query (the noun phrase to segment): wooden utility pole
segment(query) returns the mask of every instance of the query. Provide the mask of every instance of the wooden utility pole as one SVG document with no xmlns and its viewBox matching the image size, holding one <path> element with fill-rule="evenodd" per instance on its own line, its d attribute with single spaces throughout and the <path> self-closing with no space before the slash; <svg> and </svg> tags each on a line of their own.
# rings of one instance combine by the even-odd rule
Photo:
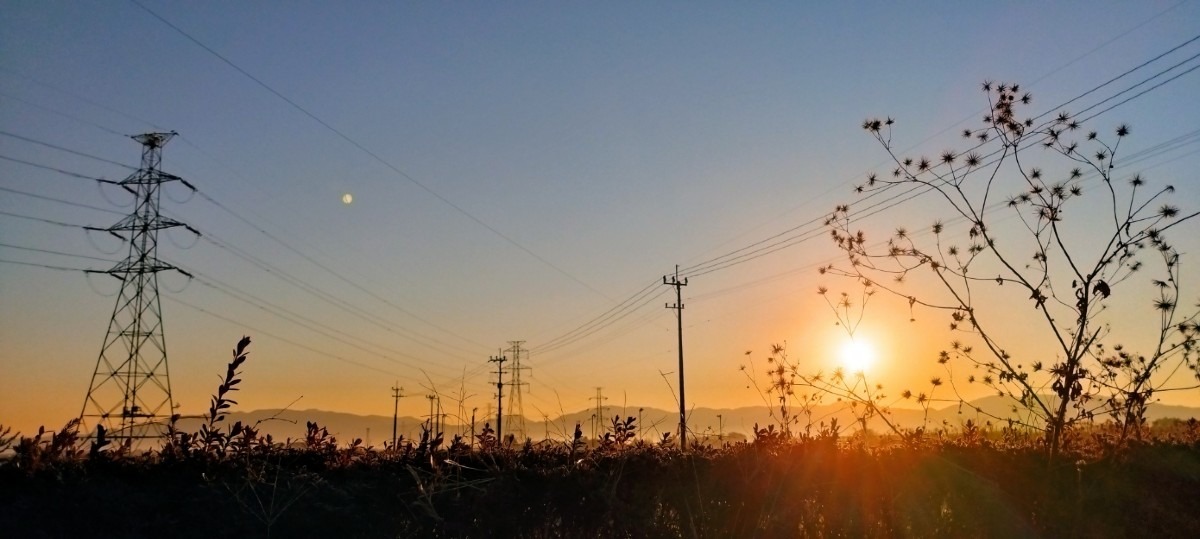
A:
<svg viewBox="0 0 1200 539">
<path fill-rule="evenodd" d="M 503 363 L 508 359 L 503 355 L 498 356 L 490 356 L 489 362 L 497 363 L 497 371 L 494 372 L 497 376 L 497 413 L 496 418 L 497 422 L 496 431 L 497 441 L 503 444 L 502 425 L 503 381 L 503 376 L 505 372 L 503 368 Z"/>
<path fill-rule="evenodd" d="M 668 276 L 663 276 L 663 284 L 675 287 L 677 299 L 675 304 L 666 304 L 666 308 L 677 310 L 678 359 L 679 377 L 679 405 L 680 411 L 679 436 L 681 450 L 686 450 L 686 434 L 687 430 L 686 419 L 684 364 L 682 329 L 682 312 L 684 305 L 681 300 L 681 288 L 687 285 L 687 277 L 680 281 L 678 277 L 678 264 L 674 275 L 668 281 Z"/>
<path fill-rule="evenodd" d="M 435 401 L 437 398 L 437 394 L 427 394 L 426 397 L 430 404 L 430 410 L 428 422 L 431 439 L 436 437 L 438 433 L 436 422 Z"/>
<path fill-rule="evenodd" d="M 402 394 L 403 388 L 397 385 L 391 388 L 394 401 L 394 409 L 392 431 L 392 449 L 396 450 L 397 436 L 398 410 L 398 400 L 405 396 Z"/>
</svg>

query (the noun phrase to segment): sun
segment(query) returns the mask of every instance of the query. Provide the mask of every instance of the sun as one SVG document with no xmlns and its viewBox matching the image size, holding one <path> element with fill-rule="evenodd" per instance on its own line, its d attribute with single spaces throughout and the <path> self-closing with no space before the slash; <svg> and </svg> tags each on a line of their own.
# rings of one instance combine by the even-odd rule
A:
<svg viewBox="0 0 1200 539">
<path fill-rule="evenodd" d="M 874 362 L 875 358 L 875 352 L 872 346 L 866 341 L 857 339 L 852 339 L 844 344 L 841 348 L 839 356 L 845 369 L 851 373 L 862 373 L 868 370 Z"/>
</svg>

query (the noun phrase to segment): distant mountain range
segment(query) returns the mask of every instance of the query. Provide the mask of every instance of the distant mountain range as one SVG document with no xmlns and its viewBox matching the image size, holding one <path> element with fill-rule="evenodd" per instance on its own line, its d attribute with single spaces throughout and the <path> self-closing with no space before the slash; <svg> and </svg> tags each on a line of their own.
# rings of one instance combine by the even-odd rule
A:
<svg viewBox="0 0 1200 539">
<path fill-rule="evenodd" d="M 312 421 L 325 428 L 342 443 L 361 437 L 368 445 L 381 446 L 392 437 L 392 416 L 362 415 L 319 410 L 267 410 L 229 413 L 226 425 L 238 421 L 258 425 L 261 432 L 270 434 L 278 441 L 304 438 L 307 422 Z M 925 424 L 932 428 L 945 424 L 956 427 L 971 419 L 981 425 L 992 419 L 988 416 L 1020 418 L 1010 399 L 993 396 L 972 401 L 960 407 L 955 405 L 929 410 L 928 418 L 923 410 L 893 407 L 888 419 L 901 428 L 914 428 Z M 689 414 L 689 431 L 695 436 L 720 436 L 737 441 L 751 435 L 755 423 L 763 427 L 778 422 L 778 412 L 765 406 L 753 406 L 727 409 L 695 408 Z M 605 420 L 595 427 L 601 435 L 610 430 L 613 416 L 640 418 L 640 431 L 644 437 L 656 439 L 677 429 L 678 413 L 655 408 L 604 407 Z M 571 438 L 577 422 L 585 438 L 593 438 L 594 408 L 544 420 L 525 419 L 524 435 L 538 441 L 546 438 L 562 440 Z M 815 429 L 836 419 L 840 426 L 854 427 L 855 417 L 845 405 L 816 406 L 811 418 Z M 1168 418 L 1200 418 L 1200 407 L 1150 404 L 1147 411 L 1147 422 Z M 397 433 L 407 439 L 418 437 L 425 419 L 402 415 L 397 421 Z M 470 429 L 470 417 L 462 421 L 448 416 L 442 429 L 448 436 L 467 433 Z M 179 426 L 185 430 L 197 430 L 202 419 L 182 419 Z M 475 432 L 479 431 L 487 421 L 495 428 L 495 418 L 478 415 L 475 420 Z M 888 427 L 878 418 L 868 423 L 869 428 L 883 433 Z M 508 434 L 519 428 L 511 418 L 505 416 L 504 433 Z M 799 418 L 801 427 L 809 422 L 808 416 Z"/>
</svg>

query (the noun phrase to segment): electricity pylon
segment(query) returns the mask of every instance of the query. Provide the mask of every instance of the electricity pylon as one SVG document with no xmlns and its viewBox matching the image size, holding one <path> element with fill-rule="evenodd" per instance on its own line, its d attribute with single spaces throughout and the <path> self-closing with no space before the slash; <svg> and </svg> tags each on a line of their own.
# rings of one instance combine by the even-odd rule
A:
<svg viewBox="0 0 1200 539">
<path fill-rule="evenodd" d="M 521 380 L 521 371 L 529 371 L 530 367 L 522 364 L 522 357 L 528 351 L 521 348 L 524 341 L 509 341 L 510 347 L 505 351 L 511 354 L 512 365 L 509 370 L 511 374 L 510 389 L 508 405 L 509 412 L 508 417 L 509 431 L 519 440 L 527 439 L 526 424 L 523 409 L 523 393 L 528 392 L 529 383 Z"/>
<path fill-rule="evenodd" d="M 596 406 L 595 411 L 592 416 L 592 438 L 598 441 L 601 436 L 606 423 L 606 415 L 603 403 L 608 398 L 603 396 L 602 391 L 602 387 L 596 387 L 596 396 L 590 399 L 596 401 Z"/>
<path fill-rule="evenodd" d="M 175 227 L 184 227 L 198 235 L 195 229 L 160 214 L 160 185 L 176 180 L 194 191 L 194 187 L 179 177 L 161 171 L 162 148 L 176 133 L 148 133 L 131 137 L 143 145 L 140 169 L 120 182 L 112 182 L 137 197 L 132 213 L 107 229 L 90 228 L 113 234 L 129 244 L 127 257 L 109 270 L 93 272 L 108 274 L 120 280 L 121 285 L 81 413 L 81 430 L 87 432 L 95 425 L 98 437 L 102 426 L 107 437 L 118 442 L 161 437 L 174 411 L 157 274 L 172 269 L 190 277 L 188 273 L 157 258 L 158 231 Z"/>
</svg>

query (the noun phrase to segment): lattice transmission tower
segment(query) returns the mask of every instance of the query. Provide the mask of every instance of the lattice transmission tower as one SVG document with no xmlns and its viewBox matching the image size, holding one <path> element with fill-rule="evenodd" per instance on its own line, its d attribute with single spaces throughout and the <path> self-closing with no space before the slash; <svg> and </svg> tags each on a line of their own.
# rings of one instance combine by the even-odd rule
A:
<svg viewBox="0 0 1200 539">
<path fill-rule="evenodd" d="M 194 191 L 194 187 L 181 178 L 161 171 L 162 147 L 177 134 L 172 133 L 148 133 L 131 137 L 143 145 L 141 168 L 122 181 L 109 183 L 120 186 L 137 197 L 131 214 L 110 227 L 89 229 L 111 233 L 129 244 L 127 257 L 109 270 L 92 272 L 108 274 L 120 280 L 121 285 L 80 416 L 82 432 L 89 432 L 102 427 L 109 439 L 118 442 L 160 437 L 174 410 L 168 367 L 167 352 L 159 294 L 158 273 L 173 270 L 190 277 L 188 273 L 157 258 L 158 231 L 175 227 L 183 227 L 198 235 L 195 229 L 160 214 L 160 185 L 176 180 Z"/>
<path fill-rule="evenodd" d="M 528 436 L 523 407 L 523 394 L 529 392 L 529 382 L 522 382 L 522 372 L 531 370 L 529 366 L 521 364 L 523 359 L 527 359 L 528 351 L 522 348 L 525 341 L 508 341 L 510 347 L 505 351 L 510 355 L 512 362 L 510 369 L 511 377 L 508 407 L 509 411 L 508 418 L 509 432 L 515 436 L 518 442 L 523 442 Z"/>
</svg>

